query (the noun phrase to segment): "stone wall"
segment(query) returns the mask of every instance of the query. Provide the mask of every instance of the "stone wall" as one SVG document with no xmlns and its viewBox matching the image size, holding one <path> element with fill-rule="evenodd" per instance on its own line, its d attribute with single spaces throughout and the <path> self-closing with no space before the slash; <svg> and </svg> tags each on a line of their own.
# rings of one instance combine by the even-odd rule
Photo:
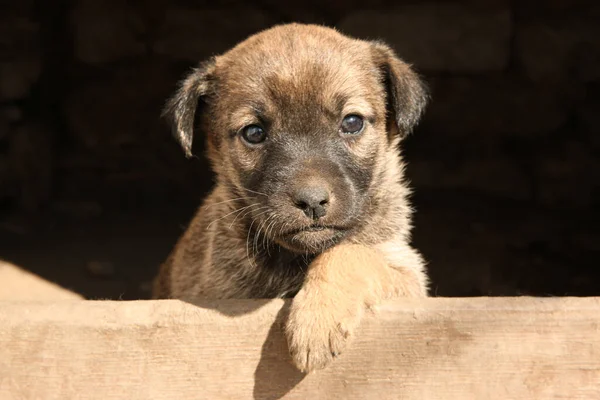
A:
<svg viewBox="0 0 600 400">
<path fill-rule="evenodd" d="M 300 4 L 275 1 L 57 0 L 1 1 L 0 25 L 0 204 L 1 210 L 33 212 L 47 209 L 86 213 L 105 208 L 169 202 L 176 198 L 194 198 L 209 188 L 212 181 L 204 159 L 186 160 L 159 116 L 162 104 L 184 73 L 198 61 L 228 48 L 248 35 L 276 23 L 293 21 L 323 23 L 364 38 L 385 39 L 424 75 L 432 88 L 432 102 L 418 130 L 406 143 L 410 179 L 417 188 L 417 205 L 429 210 L 443 207 L 451 198 L 464 207 L 463 195 L 501 206 L 487 208 L 492 212 L 505 206 L 507 215 L 514 216 L 514 208 L 536 220 L 504 234 L 481 236 L 482 222 L 474 221 L 459 241 L 473 235 L 504 246 L 512 240 L 517 252 L 523 250 L 529 258 L 539 239 L 553 250 L 543 254 L 596 254 L 599 235 L 594 224 L 600 205 L 600 54 L 600 3 L 590 0 L 453 0 L 430 2 L 378 0 L 368 2 L 332 0 Z M 573 228 L 563 215 L 580 216 L 583 223 Z M 484 284 L 475 283 L 477 294 L 493 290 Z"/>
<path fill-rule="evenodd" d="M 426 77 L 432 89 L 433 101 L 420 128 L 411 143 L 420 150 L 410 153 L 414 184 L 444 188 L 467 187 L 498 196 L 533 200 L 550 207 L 589 207 L 599 198 L 594 186 L 598 180 L 598 109 L 600 73 L 600 27 L 596 22 L 600 7 L 592 1 L 524 1 L 512 6 L 506 1 L 374 2 L 365 10 L 355 1 L 329 1 L 323 8 L 316 4 L 296 8 L 269 1 L 254 3 L 227 1 L 210 3 L 178 1 L 73 0 L 5 2 L 2 15 L 2 57 L 0 64 L 0 197 L 27 209 L 37 209 L 55 196 L 98 198 L 96 191 L 122 186 L 154 191 L 157 185 L 189 189 L 188 170 L 202 170 L 183 161 L 159 116 L 160 107 L 176 82 L 197 61 L 225 50 L 249 34 L 279 22 L 294 20 L 334 25 L 344 32 L 361 37 L 385 39 Z M 78 193 L 68 193 L 74 186 Z"/>
</svg>

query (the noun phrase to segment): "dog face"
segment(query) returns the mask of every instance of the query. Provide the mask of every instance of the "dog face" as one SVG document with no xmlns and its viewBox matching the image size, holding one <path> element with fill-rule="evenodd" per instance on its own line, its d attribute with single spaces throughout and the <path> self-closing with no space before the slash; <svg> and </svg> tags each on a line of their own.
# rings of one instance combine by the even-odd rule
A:
<svg viewBox="0 0 600 400">
<path fill-rule="evenodd" d="M 426 102 L 426 91 L 415 73 L 384 44 L 351 39 L 329 28 L 307 25 L 292 24 L 274 27 L 251 37 L 228 52 L 203 64 L 188 77 L 165 109 L 174 122 L 174 130 L 186 153 L 190 156 L 196 108 L 200 109 L 199 124 L 207 137 L 209 155 L 220 184 L 226 185 L 243 206 L 248 206 L 250 225 L 279 245 L 298 253 L 318 253 L 350 234 L 366 222 L 373 211 L 373 192 L 379 190 L 389 153 L 395 151 L 399 139 L 410 131 L 419 118 Z"/>
</svg>

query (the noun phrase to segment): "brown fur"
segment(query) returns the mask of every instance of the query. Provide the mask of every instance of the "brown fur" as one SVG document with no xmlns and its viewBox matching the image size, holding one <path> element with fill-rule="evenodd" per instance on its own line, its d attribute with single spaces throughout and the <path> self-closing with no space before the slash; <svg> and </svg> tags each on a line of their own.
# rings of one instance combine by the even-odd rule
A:
<svg viewBox="0 0 600 400">
<path fill-rule="evenodd" d="M 398 149 L 399 143 L 419 119 L 426 102 L 426 93 L 417 75 L 384 44 L 348 38 L 332 29 L 311 25 L 290 24 L 275 27 L 252 36 L 228 52 L 204 63 L 187 78 L 165 109 L 174 121 L 175 131 L 187 155 L 191 154 L 194 114 L 199 104 L 199 126 L 207 136 L 208 154 L 217 177 L 216 187 L 205 200 L 170 256 L 162 266 L 154 284 L 154 298 L 177 298 L 192 301 L 209 298 L 269 298 L 294 296 L 286 331 L 294 362 L 303 372 L 323 368 L 334 357 L 340 354 L 359 322 L 364 310 L 384 299 L 396 296 L 427 296 L 427 279 L 422 258 L 410 245 L 411 211 L 407 198 L 409 190 L 403 179 L 403 165 Z M 320 220 L 322 224 L 342 227 L 304 235 L 285 236 L 284 231 L 290 227 L 308 227 L 306 217 L 290 203 L 287 193 L 291 190 L 321 181 L 331 193 L 326 215 Z M 245 144 L 235 133 L 247 125 L 261 122 L 258 115 L 268 117 L 269 143 L 271 153 Z M 360 137 L 339 139 L 335 130 L 340 118 L 350 113 L 363 115 L 366 125 Z M 332 142 L 331 158 L 318 151 Z M 259 187 L 261 191 L 249 189 L 249 182 Z"/>
</svg>

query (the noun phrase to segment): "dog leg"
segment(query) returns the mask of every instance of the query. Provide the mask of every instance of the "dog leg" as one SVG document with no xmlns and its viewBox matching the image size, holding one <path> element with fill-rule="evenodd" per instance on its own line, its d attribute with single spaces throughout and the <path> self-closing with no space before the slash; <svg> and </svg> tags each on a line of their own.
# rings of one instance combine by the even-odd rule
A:
<svg viewBox="0 0 600 400">
<path fill-rule="evenodd" d="M 343 351 L 360 322 L 366 308 L 372 307 L 384 299 L 400 295 L 415 297 L 424 296 L 425 292 L 417 275 L 409 273 L 411 269 L 404 270 L 389 267 L 388 261 L 381 251 L 356 244 L 341 244 L 330 249 L 317 257 L 311 264 L 303 287 L 294 298 L 286 328 L 288 343 L 294 364 L 303 372 L 309 372 L 323 368 Z"/>
</svg>

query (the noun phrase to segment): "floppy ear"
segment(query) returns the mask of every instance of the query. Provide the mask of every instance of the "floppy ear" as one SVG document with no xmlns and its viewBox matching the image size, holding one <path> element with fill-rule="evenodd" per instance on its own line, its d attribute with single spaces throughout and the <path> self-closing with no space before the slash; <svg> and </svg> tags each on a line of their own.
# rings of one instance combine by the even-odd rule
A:
<svg viewBox="0 0 600 400">
<path fill-rule="evenodd" d="M 209 94 L 212 86 L 211 81 L 213 76 L 215 65 L 214 58 L 203 63 L 198 67 L 181 82 L 175 94 L 168 100 L 162 113 L 162 116 L 168 118 L 172 126 L 172 132 L 184 150 L 186 157 L 191 157 L 192 143 L 193 139 L 196 111 L 198 107 L 199 99 Z"/>
<path fill-rule="evenodd" d="M 418 75 L 412 70 L 410 66 L 397 57 L 394 51 L 387 45 L 381 42 L 373 42 L 372 46 L 375 62 L 380 71 L 386 89 L 388 113 L 391 119 L 388 125 L 391 130 L 400 134 L 401 139 L 410 133 L 421 117 L 429 98 L 428 90 L 425 84 Z"/>
</svg>

